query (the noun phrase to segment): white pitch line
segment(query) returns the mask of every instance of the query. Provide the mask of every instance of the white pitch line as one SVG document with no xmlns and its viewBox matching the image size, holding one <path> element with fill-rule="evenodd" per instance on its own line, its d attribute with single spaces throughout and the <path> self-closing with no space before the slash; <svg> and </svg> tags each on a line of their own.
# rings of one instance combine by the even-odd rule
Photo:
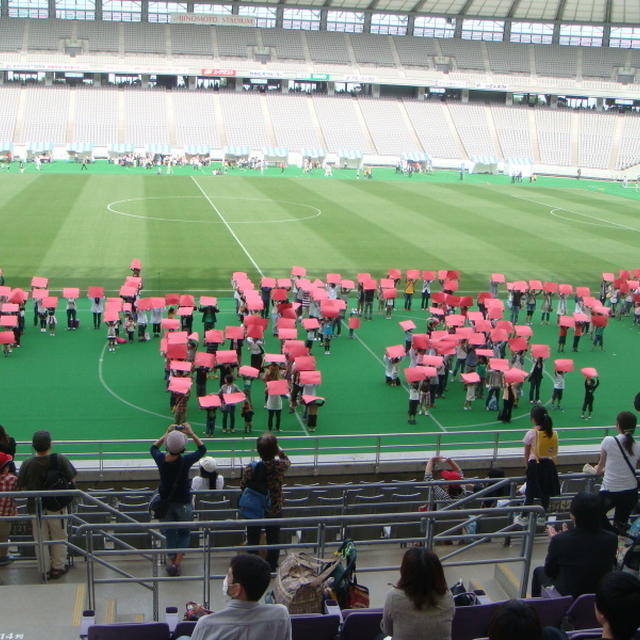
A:
<svg viewBox="0 0 640 640">
<path fill-rule="evenodd" d="M 519 196 L 509 193 L 510 197 L 537 204 L 541 206 L 549 207 L 551 212 L 561 210 L 593 220 L 604 223 L 609 226 L 616 227 L 622 230 L 636 232 L 640 232 L 640 229 L 639 229 L 618 223 L 602 218 L 562 207 L 554 207 L 554 205 L 529 198 Z"/>
<path fill-rule="evenodd" d="M 234 239 L 260 275 L 264 278 L 264 274 L 249 252 L 240 240 L 229 224 L 211 199 L 203 189 L 192 174 L 191 178 L 203 196 L 209 203 Z"/>
<path fill-rule="evenodd" d="M 299 423 L 305 434 L 305 435 L 309 436 L 310 434 L 306 427 L 306 426 L 299 415 L 296 408 L 296 410 L 294 410 L 294 413 Z"/>
<path fill-rule="evenodd" d="M 355 339 L 377 360 L 380 365 L 384 367 L 384 362 L 378 356 L 358 335 L 354 333 Z M 429 411 L 429 416 L 435 423 L 443 432 L 447 432 L 447 429 L 433 416 L 431 411 Z M 399 377 L 401 386 L 408 394 L 408 389 Z M 346 324 L 342 321 L 343 327 L 348 328 Z"/>
</svg>

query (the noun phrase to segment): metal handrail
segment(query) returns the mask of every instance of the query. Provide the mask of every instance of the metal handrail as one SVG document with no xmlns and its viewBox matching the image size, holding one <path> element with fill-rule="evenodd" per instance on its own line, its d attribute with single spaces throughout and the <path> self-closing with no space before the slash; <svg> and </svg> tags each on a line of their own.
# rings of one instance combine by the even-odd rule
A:
<svg viewBox="0 0 640 640">
<path fill-rule="evenodd" d="M 444 451 L 456 451 L 460 458 L 473 456 L 496 462 L 505 449 L 522 448 L 522 435 L 527 428 L 484 430 L 486 445 L 477 443 L 478 430 L 458 430 L 447 432 L 398 433 L 310 435 L 280 435 L 279 440 L 284 443 L 290 456 L 315 468 L 338 461 L 337 457 L 351 455 L 350 464 L 365 464 L 400 461 L 409 462 L 423 461 L 425 449 L 437 456 Z M 84 440 L 56 440 L 56 448 L 66 455 L 89 462 L 94 460 L 95 466 L 86 469 L 103 471 L 107 468 L 121 469 L 118 464 L 124 454 L 134 458 L 147 458 L 152 465 L 148 450 L 149 439 L 126 439 L 98 440 L 88 439 Z M 615 427 L 611 426 L 559 427 L 555 429 L 564 447 L 573 446 L 572 455 L 592 455 L 597 452 L 599 443 Z M 206 444 L 215 444 L 217 457 L 232 469 L 245 464 L 256 456 L 255 438 L 217 438 L 202 438 Z M 118 446 L 145 444 L 144 450 L 129 451 Z M 21 440 L 18 445 L 30 448 L 31 442 Z M 360 444 L 343 444 L 356 438 Z M 412 457 L 410 449 L 417 449 L 416 455 Z M 394 442 L 387 445 L 388 438 L 393 438 Z M 27 456 L 18 454 L 17 459 L 23 459 Z M 73 447 L 83 449 L 78 452 Z"/>
</svg>

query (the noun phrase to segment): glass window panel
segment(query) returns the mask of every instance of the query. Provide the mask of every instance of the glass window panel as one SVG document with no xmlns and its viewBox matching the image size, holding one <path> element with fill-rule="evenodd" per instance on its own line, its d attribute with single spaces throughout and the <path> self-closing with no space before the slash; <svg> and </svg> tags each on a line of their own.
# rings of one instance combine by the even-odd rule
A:
<svg viewBox="0 0 640 640">
<path fill-rule="evenodd" d="M 364 29 L 364 12 L 340 11 L 328 11 L 327 16 L 327 31 L 358 33 L 362 33 Z"/>
<path fill-rule="evenodd" d="M 396 35 L 403 36 L 407 34 L 408 22 L 408 16 L 395 14 L 387 14 L 373 13 L 371 19 L 371 34 L 388 35 Z"/>
<path fill-rule="evenodd" d="M 288 29 L 311 30 L 320 30 L 321 11 L 313 9 L 305 9 L 287 8 L 285 7 L 283 11 L 283 28 Z"/>
<path fill-rule="evenodd" d="M 271 7 L 261 6 L 249 6 L 243 5 L 239 7 L 238 15 L 243 16 L 256 17 L 256 26 L 262 28 L 274 28 L 276 25 L 276 9 Z"/>
<path fill-rule="evenodd" d="M 453 38 L 455 33 L 456 22 L 455 18 L 448 18 L 425 16 L 416 16 L 414 23 L 414 36 L 436 38 Z"/>
</svg>

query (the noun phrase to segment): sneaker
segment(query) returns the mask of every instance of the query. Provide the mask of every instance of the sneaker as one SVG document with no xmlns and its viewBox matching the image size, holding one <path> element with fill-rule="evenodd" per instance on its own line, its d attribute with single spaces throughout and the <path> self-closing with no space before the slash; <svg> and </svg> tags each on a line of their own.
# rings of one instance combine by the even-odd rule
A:
<svg viewBox="0 0 640 640">
<path fill-rule="evenodd" d="M 581 414 L 580 418 L 583 419 L 585 419 L 585 415 L 583 414 Z"/>
<path fill-rule="evenodd" d="M 514 517 L 513 523 L 516 525 L 524 527 L 528 526 L 528 517 L 522 515 L 518 515 Z"/>
<path fill-rule="evenodd" d="M 166 570 L 167 574 L 172 577 L 175 577 L 179 575 L 179 567 L 176 565 L 172 563 L 172 564 L 167 565 Z"/>
<path fill-rule="evenodd" d="M 541 515 L 536 517 L 536 526 L 539 527 L 545 527 L 547 523 L 547 519 L 546 515 Z"/>
</svg>

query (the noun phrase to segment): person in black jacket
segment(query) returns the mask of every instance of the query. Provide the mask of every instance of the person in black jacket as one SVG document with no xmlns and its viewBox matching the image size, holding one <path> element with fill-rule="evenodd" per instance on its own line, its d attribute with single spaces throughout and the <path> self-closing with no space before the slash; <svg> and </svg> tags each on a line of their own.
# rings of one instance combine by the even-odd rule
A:
<svg viewBox="0 0 640 640">
<path fill-rule="evenodd" d="M 156 463 L 160 475 L 159 494 L 164 504 L 163 513 L 158 514 L 161 521 L 189 521 L 193 519 L 193 513 L 191 503 L 189 470 L 196 462 L 205 455 L 206 449 L 199 437 L 194 434 L 188 422 L 181 425 L 172 424 L 168 427 L 167 432 L 154 442 L 150 449 L 150 453 Z M 190 528 L 163 529 L 168 549 L 181 549 L 189 546 Z M 169 576 L 180 576 L 183 553 L 173 553 L 168 556 L 170 561 L 166 568 Z M 196 451 L 184 454 L 189 435 L 197 447 Z M 163 453 L 159 448 L 165 443 L 167 452 Z"/>
<path fill-rule="evenodd" d="M 601 639 L 612 640 L 631 640 L 640 626 L 640 580 L 634 575 L 621 571 L 615 571 L 607 575 L 602 581 L 595 595 L 595 616 L 602 629 Z"/>
<path fill-rule="evenodd" d="M 571 503 L 570 510 L 571 519 L 575 524 L 575 528 L 569 530 L 564 523 L 562 532 L 557 532 L 552 526 L 546 527 L 550 540 L 544 567 L 537 567 L 533 574 L 531 592 L 533 597 L 539 597 L 543 586 L 554 586 L 561 594 L 576 597 L 582 594 L 595 592 L 602 578 L 614 569 L 616 561 L 617 537 L 612 533 L 601 528 L 601 507 L 598 495 L 582 492 L 575 495 Z"/>
</svg>

